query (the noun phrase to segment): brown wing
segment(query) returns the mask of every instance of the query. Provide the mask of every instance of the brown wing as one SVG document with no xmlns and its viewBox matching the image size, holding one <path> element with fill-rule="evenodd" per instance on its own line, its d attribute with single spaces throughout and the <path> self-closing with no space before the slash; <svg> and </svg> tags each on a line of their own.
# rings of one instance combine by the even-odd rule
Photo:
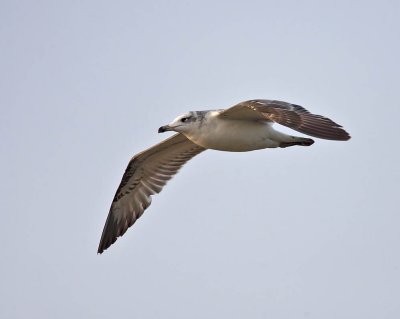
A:
<svg viewBox="0 0 400 319">
<path fill-rule="evenodd" d="M 142 215 L 144 211 L 151 203 L 151 196 L 161 191 L 163 187 L 178 171 L 191 158 L 205 150 L 205 148 L 199 146 L 190 141 L 183 134 L 175 134 L 174 136 L 134 156 L 129 163 L 114 198 L 105 224 L 97 253 L 101 253 L 114 243 L 118 237 L 123 235 L 127 230 Z"/>
<path fill-rule="evenodd" d="M 311 113 L 301 106 L 280 101 L 272 100 L 252 100 L 243 102 L 221 112 L 219 116 L 231 119 L 242 120 L 263 120 L 272 121 L 288 127 L 305 134 L 323 139 L 334 140 L 346 140 L 350 139 L 350 136 L 340 125 L 325 117 L 320 115 L 316 115 Z"/>
</svg>

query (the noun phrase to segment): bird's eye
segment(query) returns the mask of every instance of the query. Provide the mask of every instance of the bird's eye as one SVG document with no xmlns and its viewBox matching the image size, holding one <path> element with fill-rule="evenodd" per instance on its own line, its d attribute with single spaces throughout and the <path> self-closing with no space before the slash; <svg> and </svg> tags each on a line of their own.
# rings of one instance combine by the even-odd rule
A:
<svg viewBox="0 0 400 319">
<path fill-rule="evenodd" d="M 185 117 L 181 119 L 181 122 L 187 122 L 187 121 L 189 118 L 190 117 Z"/>
</svg>

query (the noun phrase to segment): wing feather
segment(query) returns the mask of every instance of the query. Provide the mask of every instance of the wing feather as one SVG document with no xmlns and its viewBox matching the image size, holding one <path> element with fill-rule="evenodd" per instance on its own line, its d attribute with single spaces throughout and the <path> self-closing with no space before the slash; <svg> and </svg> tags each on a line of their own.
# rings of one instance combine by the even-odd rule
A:
<svg viewBox="0 0 400 319">
<path fill-rule="evenodd" d="M 319 115 L 313 114 L 301 106 L 281 101 L 271 100 L 250 100 L 238 104 L 228 109 L 221 111 L 219 117 L 240 120 L 262 120 L 275 122 L 305 134 L 316 137 L 331 140 L 346 140 L 350 139 L 350 135 L 338 124 L 326 117 Z"/>
<path fill-rule="evenodd" d="M 178 133 L 171 137 L 139 154 L 135 155 L 129 163 L 114 197 L 103 231 L 98 250 L 100 254 L 115 242 L 119 236 L 123 235 L 129 227 L 133 225 L 151 203 L 151 196 L 160 192 L 165 185 L 179 170 L 185 163 L 198 154 L 206 149 L 195 144 L 189 140 L 183 135 Z"/>
</svg>

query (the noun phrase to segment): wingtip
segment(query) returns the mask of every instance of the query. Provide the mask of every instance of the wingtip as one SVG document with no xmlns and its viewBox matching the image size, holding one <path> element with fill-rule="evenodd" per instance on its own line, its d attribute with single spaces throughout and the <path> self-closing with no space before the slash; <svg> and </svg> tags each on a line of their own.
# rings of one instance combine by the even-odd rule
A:
<svg viewBox="0 0 400 319">
<path fill-rule="evenodd" d="M 336 125 L 327 130 L 322 134 L 318 136 L 316 134 L 316 138 L 317 137 L 324 139 L 336 141 L 346 141 L 352 138 L 351 137 L 350 135 L 342 126 L 338 125 L 335 123 Z"/>
<path fill-rule="evenodd" d="M 346 131 L 343 129 L 342 128 L 342 133 L 338 139 L 337 140 L 343 141 L 347 141 L 351 139 L 351 135 Z"/>
<path fill-rule="evenodd" d="M 104 249 L 100 246 L 99 245 L 97 252 L 98 256 L 100 254 L 101 255 L 103 253 L 105 249 Z"/>
<path fill-rule="evenodd" d="M 102 240 L 101 239 L 97 252 L 97 254 L 101 254 L 110 247 L 113 243 L 112 241 L 112 243 L 106 242 Z"/>
</svg>

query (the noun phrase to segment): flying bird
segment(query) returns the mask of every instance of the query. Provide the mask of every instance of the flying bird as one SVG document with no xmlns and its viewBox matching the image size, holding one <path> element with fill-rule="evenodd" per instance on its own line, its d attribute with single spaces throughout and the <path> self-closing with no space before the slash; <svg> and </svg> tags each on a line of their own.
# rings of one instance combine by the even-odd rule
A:
<svg viewBox="0 0 400 319">
<path fill-rule="evenodd" d="M 315 137 L 324 139 L 345 141 L 350 139 L 350 135 L 339 125 L 325 117 L 311 113 L 301 106 L 280 101 L 272 100 L 249 100 L 226 109 L 203 111 L 192 111 L 178 117 L 169 124 L 159 128 L 158 132 L 174 131 L 178 133 L 147 150 L 137 154 L 130 160 L 113 200 L 102 234 L 98 249 L 100 254 L 109 247 L 132 226 L 135 222 L 151 204 L 151 196 L 160 192 L 165 185 L 187 161 L 207 149 L 234 152 L 244 152 L 268 148 L 284 148 L 292 146 L 309 146 L 314 143 L 313 139 L 288 135 L 273 129 L 273 123 L 281 124 L 299 132 Z"/>
</svg>

